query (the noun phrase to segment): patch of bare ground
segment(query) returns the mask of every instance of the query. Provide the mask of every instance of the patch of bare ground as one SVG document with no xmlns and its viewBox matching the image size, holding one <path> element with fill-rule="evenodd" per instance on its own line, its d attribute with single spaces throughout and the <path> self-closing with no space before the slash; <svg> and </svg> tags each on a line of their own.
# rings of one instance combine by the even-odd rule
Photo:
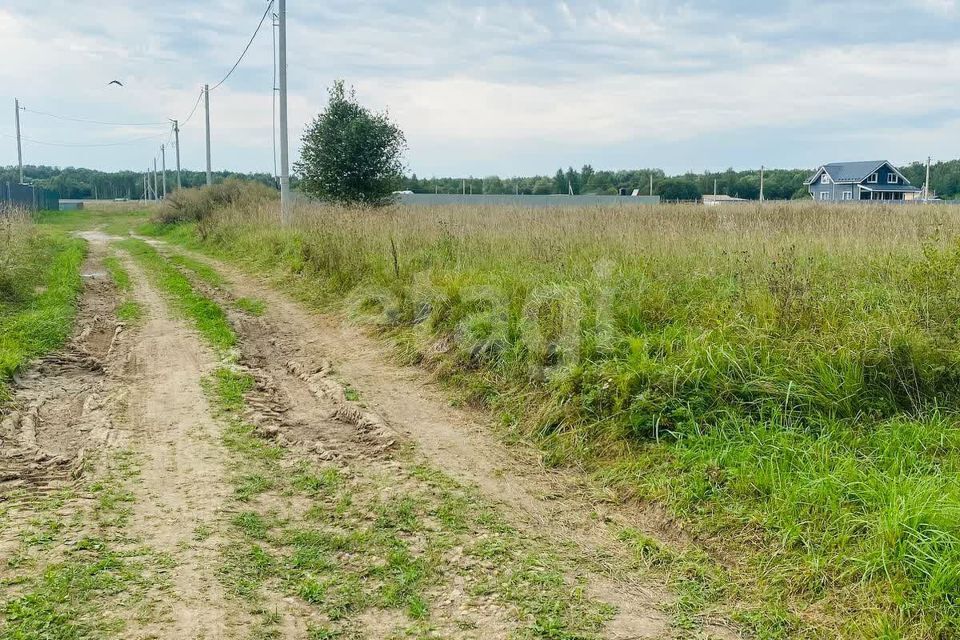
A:
<svg viewBox="0 0 960 640">
<path fill-rule="evenodd" d="M 15 380 L 12 402 L 3 418 L 0 446 L 0 559 L 0 581 L 3 596 L 0 605 L 0 637 L 110 637 L 129 633 L 153 614 L 158 595 L 165 589 L 169 558 L 128 535 L 126 528 L 130 513 L 130 487 L 137 482 L 139 459 L 133 450 L 127 419 L 129 360 L 138 333 L 115 320 L 120 295 L 103 266 L 110 252 L 106 238 L 99 234 L 84 235 L 90 251 L 82 269 L 83 287 L 73 336 L 63 349 L 39 360 Z"/>
<path fill-rule="evenodd" d="M 135 497 L 129 533 L 149 543 L 153 549 L 173 555 L 178 560 L 169 592 L 163 603 L 162 614 L 143 629 L 143 638 L 226 638 L 249 623 L 248 619 L 229 605 L 212 570 L 217 558 L 217 539 L 215 534 L 199 540 L 194 531 L 207 529 L 214 530 L 229 489 L 225 479 L 225 453 L 219 444 L 220 426 L 213 418 L 200 382 L 217 365 L 217 359 L 180 320 L 174 318 L 160 295 L 146 283 L 146 277 L 131 260 L 123 260 L 135 284 L 134 297 L 145 311 L 145 319 L 130 353 L 126 382 L 131 446 L 142 455 L 140 481 L 133 491 Z"/>
<path fill-rule="evenodd" d="M 106 248 L 104 244 L 91 244 L 89 255 L 83 267 L 84 291 L 78 310 L 77 330 L 65 348 L 44 358 L 17 377 L 14 383 L 14 399 L 0 420 L 0 500 L 23 494 L 52 492 L 70 485 L 82 475 L 87 452 L 92 448 L 117 444 L 121 436 L 111 420 L 111 407 L 123 404 L 123 389 L 119 383 L 124 365 L 125 341 L 121 339 L 125 327 L 115 320 L 116 290 L 103 267 Z"/>
<path fill-rule="evenodd" d="M 222 303 L 240 337 L 242 365 L 255 379 L 246 418 L 258 425 L 259 433 L 333 468 L 347 480 L 335 496 L 352 504 L 332 520 L 369 510 L 376 514 L 396 500 L 414 500 L 417 526 L 399 536 L 408 549 L 417 545 L 441 559 L 432 565 L 443 577 L 423 585 L 429 595 L 430 631 L 440 637 L 551 637 L 551 616 L 538 608 L 553 597 L 536 590 L 544 581 L 559 581 L 562 592 L 578 594 L 580 610 L 564 609 L 560 617 L 594 617 L 594 630 L 584 637 L 616 638 L 739 637 L 734 629 L 719 620 L 703 619 L 691 631 L 675 628 L 668 613 L 676 599 L 669 589 L 641 569 L 632 550 L 617 535 L 627 527 L 682 540 L 665 517 L 604 500 L 576 473 L 544 470 L 532 448 L 506 447 L 495 438 L 485 415 L 454 407 L 420 370 L 393 365 L 386 350 L 356 327 L 307 311 L 284 295 L 217 261 L 193 256 L 214 266 L 227 280 L 226 287 L 203 286 L 206 294 Z M 418 627 L 415 606 L 401 622 L 389 606 L 381 613 L 368 606 L 354 622 L 359 637 L 386 637 Z M 449 511 L 451 501 L 464 505 L 470 515 L 455 523 L 456 536 L 440 525 L 431 535 L 431 523 Z M 240 297 L 266 302 L 266 315 L 257 316 L 237 310 L 233 302 Z M 432 472 L 423 469 L 437 469 L 441 479 L 426 481 Z M 273 531 L 275 548 L 286 529 Z M 371 535 L 378 533 L 374 514 Z"/>
</svg>

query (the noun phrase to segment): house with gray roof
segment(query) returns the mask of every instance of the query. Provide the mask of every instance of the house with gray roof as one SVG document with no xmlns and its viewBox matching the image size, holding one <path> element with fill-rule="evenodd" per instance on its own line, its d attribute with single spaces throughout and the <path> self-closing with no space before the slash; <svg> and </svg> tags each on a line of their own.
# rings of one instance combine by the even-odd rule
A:
<svg viewBox="0 0 960 640">
<path fill-rule="evenodd" d="M 804 182 L 814 200 L 827 202 L 874 201 L 906 201 L 918 199 L 921 189 L 911 185 L 910 181 L 888 161 L 861 161 L 834 163 L 823 165 L 809 178 Z"/>
</svg>

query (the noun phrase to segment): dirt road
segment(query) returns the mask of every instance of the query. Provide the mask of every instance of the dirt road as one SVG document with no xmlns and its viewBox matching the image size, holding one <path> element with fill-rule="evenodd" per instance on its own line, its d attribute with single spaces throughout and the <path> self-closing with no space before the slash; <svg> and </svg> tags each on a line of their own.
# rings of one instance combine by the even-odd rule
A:
<svg viewBox="0 0 960 640">
<path fill-rule="evenodd" d="M 597 498 L 577 474 L 545 471 L 532 450 L 500 444 L 482 415 L 456 407 L 417 370 L 390 365 L 389 354 L 354 327 L 312 313 L 274 290 L 220 263 L 158 259 L 190 284 L 183 290 L 143 260 L 155 249 L 118 247 L 102 234 L 90 233 L 85 288 L 74 338 L 64 351 L 46 358 L 18 381 L 15 405 L 5 410 L 0 437 L 0 573 L 4 592 L 0 638 L 611 638 L 738 637 L 705 614 L 687 616 L 679 597 L 624 538 L 628 529 L 654 534 L 668 528 L 656 514 L 619 507 Z M 103 265 L 114 254 L 131 285 L 119 288 Z M 220 313 L 232 348 L 205 339 Z M 139 319 L 123 324 L 116 317 L 122 304 L 135 304 Z M 160 257 L 177 253 L 158 245 Z"/>
</svg>

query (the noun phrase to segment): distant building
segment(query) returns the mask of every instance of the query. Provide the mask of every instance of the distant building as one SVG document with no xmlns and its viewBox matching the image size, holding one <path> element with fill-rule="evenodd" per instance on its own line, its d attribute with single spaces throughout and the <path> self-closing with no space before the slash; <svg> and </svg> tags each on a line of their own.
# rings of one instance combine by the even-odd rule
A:
<svg viewBox="0 0 960 640">
<path fill-rule="evenodd" d="M 908 179 L 888 161 L 862 161 L 825 164 L 804 182 L 814 200 L 831 202 L 836 201 L 909 201 L 918 199 L 922 190 L 911 185 Z"/>
<path fill-rule="evenodd" d="M 703 195 L 702 198 L 703 204 L 707 206 L 717 206 L 735 204 L 747 202 L 748 200 L 742 198 L 734 197 L 727 195 Z"/>
</svg>

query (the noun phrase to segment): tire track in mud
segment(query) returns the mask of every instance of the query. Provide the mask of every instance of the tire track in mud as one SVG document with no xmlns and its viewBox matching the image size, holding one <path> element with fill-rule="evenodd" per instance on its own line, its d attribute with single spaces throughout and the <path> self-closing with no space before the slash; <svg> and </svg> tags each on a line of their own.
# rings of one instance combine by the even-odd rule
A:
<svg viewBox="0 0 960 640">
<path fill-rule="evenodd" d="M 164 300 L 147 282 L 145 275 L 127 256 L 121 261 L 132 276 L 133 296 L 147 312 L 141 324 L 130 329 L 115 319 L 121 296 L 104 267 L 112 238 L 96 231 L 78 234 L 88 242 L 88 256 L 83 266 L 84 287 L 77 314 L 75 334 L 63 350 L 46 357 L 19 377 L 15 384 L 13 409 L 3 418 L 0 447 L 0 506 L 6 498 L 12 503 L 0 539 L 0 556 L 15 558 L 42 496 L 75 489 L 55 514 L 73 538 L 52 540 L 40 567 L 70 555 L 78 537 L 107 535 L 121 553 L 137 555 L 146 548 L 153 558 L 171 558 L 172 567 L 155 576 L 148 615 L 122 605 L 124 597 L 142 597 L 144 585 L 128 585 L 142 595 L 127 593 L 125 584 L 103 613 L 109 618 L 124 621 L 123 637 L 160 639 L 240 637 L 250 619 L 224 597 L 215 574 L 219 553 L 215 536 L 201 543 L 193 538 L 196 527 L 215 523 L 229 490 L 223 475 L 226 452 L 218 445 L 219 425 L 213 419 L 200 385 L 201 377 L 216 365 L 215 357 L 181 321 L 173 319 Z M 105 492 L 131 509 L 108 531 L 90 514 Z M 122 452 L 140 467 L 136 475 L 123 490 L 109 474 L 110 459 Z M 62 624 L 74 625 L 69 600 L 80 585 L 66 585 Z M 101 494 L 89 490 L 96 483 Z"/>
<path fill-rule="evenodd" d="M 270 288 L 257 284 L 227 265 L 195 254 L 194 258 L 211 265 L 226 278 L 227 287 L 215 287 L 194 281 L 208 296 L 222 303 L 241 339 L 242 360 L 257 381 L 251 417 L 267 434 L 328 460 L 343 456 L 381 456 L 395 442 L 413 442 L 434 466 L 458 480 L 479 488 L 484 497 L 499 505 L 507 519 L 532 535 L 555 540 L 559 547 L 571 542 L 583 553 L 587 564 L 605 568 L 589 576 L 588 595 L 614 605 L 619 612 L 607 626 L 603 637 L 612 639 L 676 637 L 664 609 L 675 599 L 667 588 L 623 567 L 637 568 L 627 548 L 616 538 L 616 533 L 630 518 L 590 498 L 584 486 L 569 474 L 543 472 L 532 454 L 512 451 L 498 443 L 475 414 L 452 408 L 440 393 L 426 385 L 421 372 L 388 364 L 388 355 L 357 329 L 308 312 Z M 264 318 L 238 312 L 232 303 L 239 297 L 261 299 L 268 304 Z M 695 637 L 738 638 L 737 632 L 725 624 L 707 621 Z M 370 410 L 359 412 L 356 403 L 345 401 L 344 386 L 334 378 L 335 372 L 357 389 Z M 309 414 L 306 391 L 329 417 L 320 425 Z M 364 428 L 374 434 L 373 447 L 357 447 Z"/>
<path fill-rule="evenodd" d="M 216 524 L 230 491 L 226 478 L 226 454 L 220 443 L 221 425 L 214 419 L 200 381 L 217 367 L 218 359 L 180 319 L 175 319 L 163 297 L 154 289 L 139 266 L 126 256 L 122 259 L 134 283 L 134 297 L 145 310 L 145 318 L 130 352 L 127 383 L 131 446 L 142 455 L 141 482 L 134 492 L 136 497 L 130 526 L 131 534 L 142 538 L 158 551 L 170 553 L 177 561 L 171 593 L 160 619 L 144 628 L 144 638 L 227 638 L 249 624 L 249 618 L 226 597 L 216 577 L 219 542 Z M 196 531 L 205 527 L 214 533 L 199 540 Z"/>
<path fill-rule="evenodd" d="M 74 484 L 83 474 L 88 451 L 97 448 L 118 446 L 123 437 L 112 417 L 124 396 L 122 380 L 128 346 L 124 325 L 116 321 L 117 291 L 104 268 L 103 260 L 109 253 L 105 240 L 96 233 L 82 236 L 88 241 L 88 255 L 82 266 L 84 285 L 76 320 L 77 329 L 64 348 L 42 358 L 14 380 L 14 400 L 0 421 L 0 500 L 10 496 L 54 492 Z"/>
</svg>

